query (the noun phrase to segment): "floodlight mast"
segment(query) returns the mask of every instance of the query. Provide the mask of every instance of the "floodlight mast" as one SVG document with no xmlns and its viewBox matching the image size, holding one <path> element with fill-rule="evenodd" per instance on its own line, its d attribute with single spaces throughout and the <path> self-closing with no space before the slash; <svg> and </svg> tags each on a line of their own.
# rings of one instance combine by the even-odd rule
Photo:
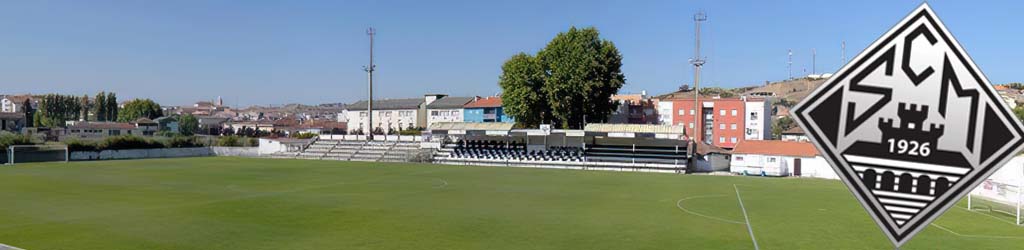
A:
<svg viewBox="0 0 1024 250">
<path fill-rule="evenodd" d="M 689 61 L 694 67 L 694 88 L 692 89 L 694 96 L 693 116 L 694 120 L 692 129 L 693 133 L 690 137 L 694 147 L 690 152 L 690 158 L 692 159 L 696 154 L 696 148 L 700 140 L 698 129 L 700 127 L 699 122 L 699 117 L 702 112 L 699 108 L 699 88 L 701 72 L 701 69 L 705 62 L 705 59 L 700 56 L 700 41 L 701 23 L 708 19 L 703 11 L 699 11 L 694 15 L 693 19 L 695 23 L 695 51 L 694 57 Z"/>
<path fill-rule="evenodd" d="M 373 116 L 372 112 L 373 108 L 373 73 L 375 70 L 375 66 L 373 62 L 373 55 L 374 37 L 376 33 L 375 28 L 369 27 L 366 32 L 369 37 L 370 46 L 369 55 L 369 65 L 364 67 L 364 71 L 366 71 L 368 75 L 368 91 L 367 114 L 368 119 L 367 128 L 367 140 L 371 141 L 373 137 Z"/>
</svg>

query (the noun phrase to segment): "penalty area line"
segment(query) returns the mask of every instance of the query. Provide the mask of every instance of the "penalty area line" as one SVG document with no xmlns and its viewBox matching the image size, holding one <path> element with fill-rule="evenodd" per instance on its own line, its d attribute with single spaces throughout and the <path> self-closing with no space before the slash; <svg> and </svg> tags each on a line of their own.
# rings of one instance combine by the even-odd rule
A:
<svg viewBox="0 0 1024 250">
<path fill-rule="evenodd" d="M 16 247 L 15 247 L 1 243 L 0 244 L 0 250 L 24 250 L 24 249 Z"/>
<path fill-rule="evenodd" d="M 753 243 L 754 247 L 755 250 L 759 250 L 759 247 L 754 234 L 748 215 L 741 198 L 740 193 L 736 184 L 734 184 L 734 190 L 736 191 L 736 195 L 743 214 L 750 237 Z"/>
</svg>

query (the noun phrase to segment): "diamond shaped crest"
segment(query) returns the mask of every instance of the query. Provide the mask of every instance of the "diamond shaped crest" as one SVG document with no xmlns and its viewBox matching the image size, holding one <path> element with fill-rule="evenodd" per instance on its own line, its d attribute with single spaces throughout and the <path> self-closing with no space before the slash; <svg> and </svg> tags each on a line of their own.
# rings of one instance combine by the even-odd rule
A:
<svg viewBox="0 0 1024 250">
<path fill-rule="evenodd" d="M 1024 130 L 1001 97 L 927 4 L 923 4 L 910 14 L 841 69 L 818 89 L 794 108 L 794 119 L 808 134 L 847 186 L 896 246 L 902 245 L 1005 163 L 1021 147 Z"/>
</svg>

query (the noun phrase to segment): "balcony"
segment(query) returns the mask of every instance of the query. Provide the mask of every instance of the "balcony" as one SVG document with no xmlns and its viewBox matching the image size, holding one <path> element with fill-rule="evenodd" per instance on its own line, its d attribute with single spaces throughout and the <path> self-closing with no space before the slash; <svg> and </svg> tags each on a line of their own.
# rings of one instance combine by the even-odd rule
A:
<svg viewBox="0 0 1024 250">
<path fill-rule="evenodd" d="M 496 114 L 492 113 L 490 114 L 483 114 L 483 119 L 489 119 L 493 120 L 497 118 Z"/>
</svg>

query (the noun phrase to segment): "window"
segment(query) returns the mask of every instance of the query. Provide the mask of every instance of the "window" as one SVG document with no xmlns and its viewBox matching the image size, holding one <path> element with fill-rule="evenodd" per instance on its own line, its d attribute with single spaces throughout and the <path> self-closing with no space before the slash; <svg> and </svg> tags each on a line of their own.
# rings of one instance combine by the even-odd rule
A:
<svg viewBox="0 0 1024 250">
<path fill-rule="evenodd" d="M 735 117 L 736 115 L 737 117 L 738 111 L 737 109 L 736 109 L 732 109 L 731 111 L 731 115 Z"/>
<path fill-rule="evenodd" d="M 694 128 L 694 123 L 690 122 L 692 123 L 689 123 L 689 128 L 692 128 L 690 129 Z"/>
<path fill-rule="evenodd" d="M 437 111 L 431 111 L 431 115 L 434 116 L 436 116 L 440 113 Z"/>
<path fill-rule="evenodd" d="M 723 109 L 719 111 L 720 115 L 721 116 L 725 116 L 726 114 L 726 110 Z"/>
<path fill-rule="evenodd" d="M 769 157 L 768 162 L 772 163 L 776 162 L 777 158 L 775 157 Z"/>
<path fill-rule="evenodd" d="M 694 109 L 690 109 L 690 115 L 695 115 L 695 110 Z"/>
<path fill-rule="evenodd" d="M 741 156 L 737 156 L 733 158 L 738 161 L 742 161 L 745 159 Z"/>
<path fill-rule="evenodd" d="M 737 138 L 735 137 L 731 137 L 730 140 L 731 143 L 737 143 Z"/>
<path fill-rule="evenodd" d="M 753 120 L 757 120 L 758 118 L 758 113 L 756 112 L 751 112 L 750 115 L 750 119 Z"/>
<path fill-rule="evenodd" d="M 733 130 L 737 130 L 737 125 L 738 124 L 734 123 L 732 124 L 731 125 L 731 129 Z"/>
<path fill-rule="evenodd" d="M 723 123 L 719 125 L 720 129 L 720 130 L 724 130 L 725 128 L 725 124 Z"/>
<path fill-rule="evenodd" d="M 108 135 L 120 135 L 120 130 L 108 130 Z"/>
<path fill-rule="evenodd" d="M 459 111 L 452 111 L 452 116 L 459 116 Z"/>
<path fill-rule="evenodd" d="M 719 137 L 719 143 L 725 143 L 725 137 Z"/>
</svg>

